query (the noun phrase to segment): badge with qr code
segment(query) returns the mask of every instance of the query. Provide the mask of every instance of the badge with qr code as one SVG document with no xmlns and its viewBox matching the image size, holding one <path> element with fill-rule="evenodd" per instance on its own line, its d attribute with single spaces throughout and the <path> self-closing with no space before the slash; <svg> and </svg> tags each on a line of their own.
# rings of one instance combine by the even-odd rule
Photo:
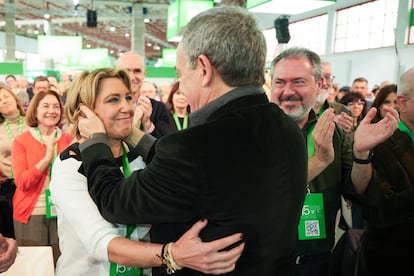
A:
<svg viewBox="0 0 414 276">
<path fill-rule="evenodd" d="M 325 219 L 323 201 L 323 193 L 308 193 L 305 198 L 304 205 L 303 205 L 301 217 L 299 222 L 298 231 L 299 240 L 323 239 L 326 238 Z"/>
</svg>

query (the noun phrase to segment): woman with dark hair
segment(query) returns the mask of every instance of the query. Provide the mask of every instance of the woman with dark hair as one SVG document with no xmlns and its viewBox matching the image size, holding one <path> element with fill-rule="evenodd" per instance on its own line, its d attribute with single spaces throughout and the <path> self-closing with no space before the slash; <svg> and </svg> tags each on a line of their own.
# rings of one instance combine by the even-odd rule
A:
<svg viewBox="0 0 414 276">
<path fill-rule="evenodd" d="M 24 121 L 24 110 L 21 102 L 18 96 L 13 91 L 8 88 L 0 86 L 0 169 L 0 232 L 6 237 L 12 238 L 16 237 L 14 233 L 12 199 L 15 191 L 14 178 L 11 162 L 11 153 L 12 143 L 15 137 L 27 129 L 27 125 Z"/>
<path fill-rule="evenodd" d="M 188 128 L 189 123 L 188 118 L 189 113 L 190 115 L 190 107 L 187 99 L 185 95 L 180 91 L 179 87 L 179 83 L 178 81 L 173 84 L 166 103 L 168 107 L 171 123 L 172 126 L 174 126 L 176 131 L 180 131 L 184 129 Z"/>
<path fill-rule="evenodd" d="M 56 218 L 51 211 L 53 210 L 52 205 L 48 200 L 49 190 L 49 184 L 51 173 L 52 164 L 56 156 L 70 144 L 72 138 L 69 134 L 62 132 L 58 126 L 62 119 L 63 109 L 63 105 L 57 92 L 50 90 L 43 90 L 36 93 L 30 103 L 27 110 L 25 119 L 29 129 L 24 132 L 15 138 L 12 147 L 12 162 L 15 179 L 16 189 L 13 199 L 13 204 L 15 236 L 19 246 L 52 246 L 54 259 L 56 261 L 60 253 L 58 245 L 57 228 L 57 223 Z"/>
<path fill-rule="evenodd" d="M 353 125 L 351 131 L 347 134 L 351 141 L 352 143 L 353 141 L 353 137 L 356 130 L 360 122 L 365 116 L 367 112 L 367 107 L 366 102 L 363 95 L 361 93 L 357 92 L 350 92 L 346 94 L 345 94 L 340 101 L 340 103 L 346 105 L 351 111 L 353 119 Z"/>
<path fill-rule="evenodd" d="M 371 122 L 377 122 L 382 119 L 385 115 L 384 107 L 385 105 L 393 107 L 393 108 L 398 110 L 397 95 L 397 86 L 398 85 L 392 84 L 382 87 L 376 95 L 376 97 L 371 107 L 375 107 L 377 108 L 377 112 L 375 117 L 373 121 Z"/>
</svg>

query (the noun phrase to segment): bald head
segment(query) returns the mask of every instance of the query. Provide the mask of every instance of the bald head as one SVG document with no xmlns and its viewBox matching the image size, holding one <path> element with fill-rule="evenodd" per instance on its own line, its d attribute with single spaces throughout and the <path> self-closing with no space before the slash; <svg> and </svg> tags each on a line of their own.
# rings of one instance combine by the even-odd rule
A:
<svg viewBox="0 0 414 276">
<path fill-rule="evenodd" d="M 406 72 L 401 75 L 400 79 L 400 83 L 398 87 L 398 95 L 410 95 L 410 96 L 414 95 L 414 67 L 411 68 L 406 71 Z"/>
<path fill-rule="evenodd" d="M 134 94 L 134 99 L 137 99 L 139 97 L 139 93 L 141 86 L 146 74 L 144 59 L 142 56 L 137 53 L 133 52 L 127 52 L 120 56 L 117 61 L 116 67 L 128 70 L 130 74 L 132 85 L 132 91 Z"/>
</svg>

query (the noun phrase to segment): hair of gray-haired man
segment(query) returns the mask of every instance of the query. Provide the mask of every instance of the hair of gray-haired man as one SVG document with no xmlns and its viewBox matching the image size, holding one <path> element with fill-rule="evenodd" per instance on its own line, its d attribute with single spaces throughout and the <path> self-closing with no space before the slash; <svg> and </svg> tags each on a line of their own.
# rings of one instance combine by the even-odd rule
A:
<svg viewBox="0 0 414 276">
<path fill-rule="evenodd" d="M 306 48 L 302 47 L 293 47 L 285 50 L 272 60 L 271 65 L 271 75 L 273 80 L 274 70 L 275 66 L 280 60 L 288 58 L 308 58 L 311 63 L 313 66 L 313 73 L 314 77 L 317 82 L 321 79 L 322 75 L 322 62 L 319 55 L 312 51 Z"/>
<path fill-rule="evenodd" d="M 181 44 L 188 62 L 188 68 L 195 68 L 197 58 L 201 55 L 206 55 L 225 83 L 230 86 L 253 85 L 262 86 L 264 83 L 264 74 L 266 55 L 266 43 L 263 34 L 257 25 L 256 19 L 247 10 L 237 6 L 219 6 L 206 11 L 192 18 L 190 22 L 180 32 L 182 36 Z"/>
</svg>

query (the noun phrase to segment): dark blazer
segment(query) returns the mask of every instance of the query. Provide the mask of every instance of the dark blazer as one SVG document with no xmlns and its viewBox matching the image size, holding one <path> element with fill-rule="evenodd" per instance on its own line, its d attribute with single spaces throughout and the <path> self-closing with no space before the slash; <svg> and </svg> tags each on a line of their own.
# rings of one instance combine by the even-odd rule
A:
<svg viewBox="0 0 414 276">
<path fill-rule="evenodd" d="M 236 266 L 236 270 L 228 275 L 250 275 L 293 275 L 294 267 L 294 252 L 298 222 L 304 198 L 307 176 L 307 157 L 305 141 L 296 123 L 274 104 L 268 102 L 264 93 L 240 97 L 225 104 L 211 115 L 206 123 L 163 137 L 155 145 L 153 158 L 145 169 L 133 173 L 129 178 L 125 179 L 116 165 L 109 147 L 103 143 L 93 143 L 81 149 L 90 192 L 103 216 L 110 221 L 127 224 L 152 223 L 151 241 L 161 243 L 176 241 L 197 219 L 206 218 L 210 221 L 200 235 L 205 242 L 238 232 L 245 234 L 246 247 Z M 175 273 L 179 275 L 200 275 L 200 273 L 186 268 Z M 156 268 L 153 275 L 159 275 L 160 271 Z"/>
<path fill-rule="evenodd" d="M 151 122 L 153 123 L 155 127 L 153 131 L 154 132 L 149 133 L 156 138 L 160 138 L 166 134 L 170 133 L 174 131 L 173 125 L 172 127 L 169 117 L 169 113 L 166 105 L 163 103 L 159 101 L 152 99 L 150 99 L 152 106 L 152 112 L 150 118 Z"/>
<path fill-rule="evenodd" d="M 413 230 L 414 226 L 414 149 L 413 142 L 407 134 L 397 129 L 391 137 L 373 149 L 374 154 L 372 163 L 377 176 L 377 185 L 370 185 L 365 195 L 365 212 L 367 223 L 367 227 L 361 239 L 361 247 L 358 259 L 358 275 L 405 275 L 408 268 L 412 271 L 412 261 L 414 242 Z"/>
</svg>

